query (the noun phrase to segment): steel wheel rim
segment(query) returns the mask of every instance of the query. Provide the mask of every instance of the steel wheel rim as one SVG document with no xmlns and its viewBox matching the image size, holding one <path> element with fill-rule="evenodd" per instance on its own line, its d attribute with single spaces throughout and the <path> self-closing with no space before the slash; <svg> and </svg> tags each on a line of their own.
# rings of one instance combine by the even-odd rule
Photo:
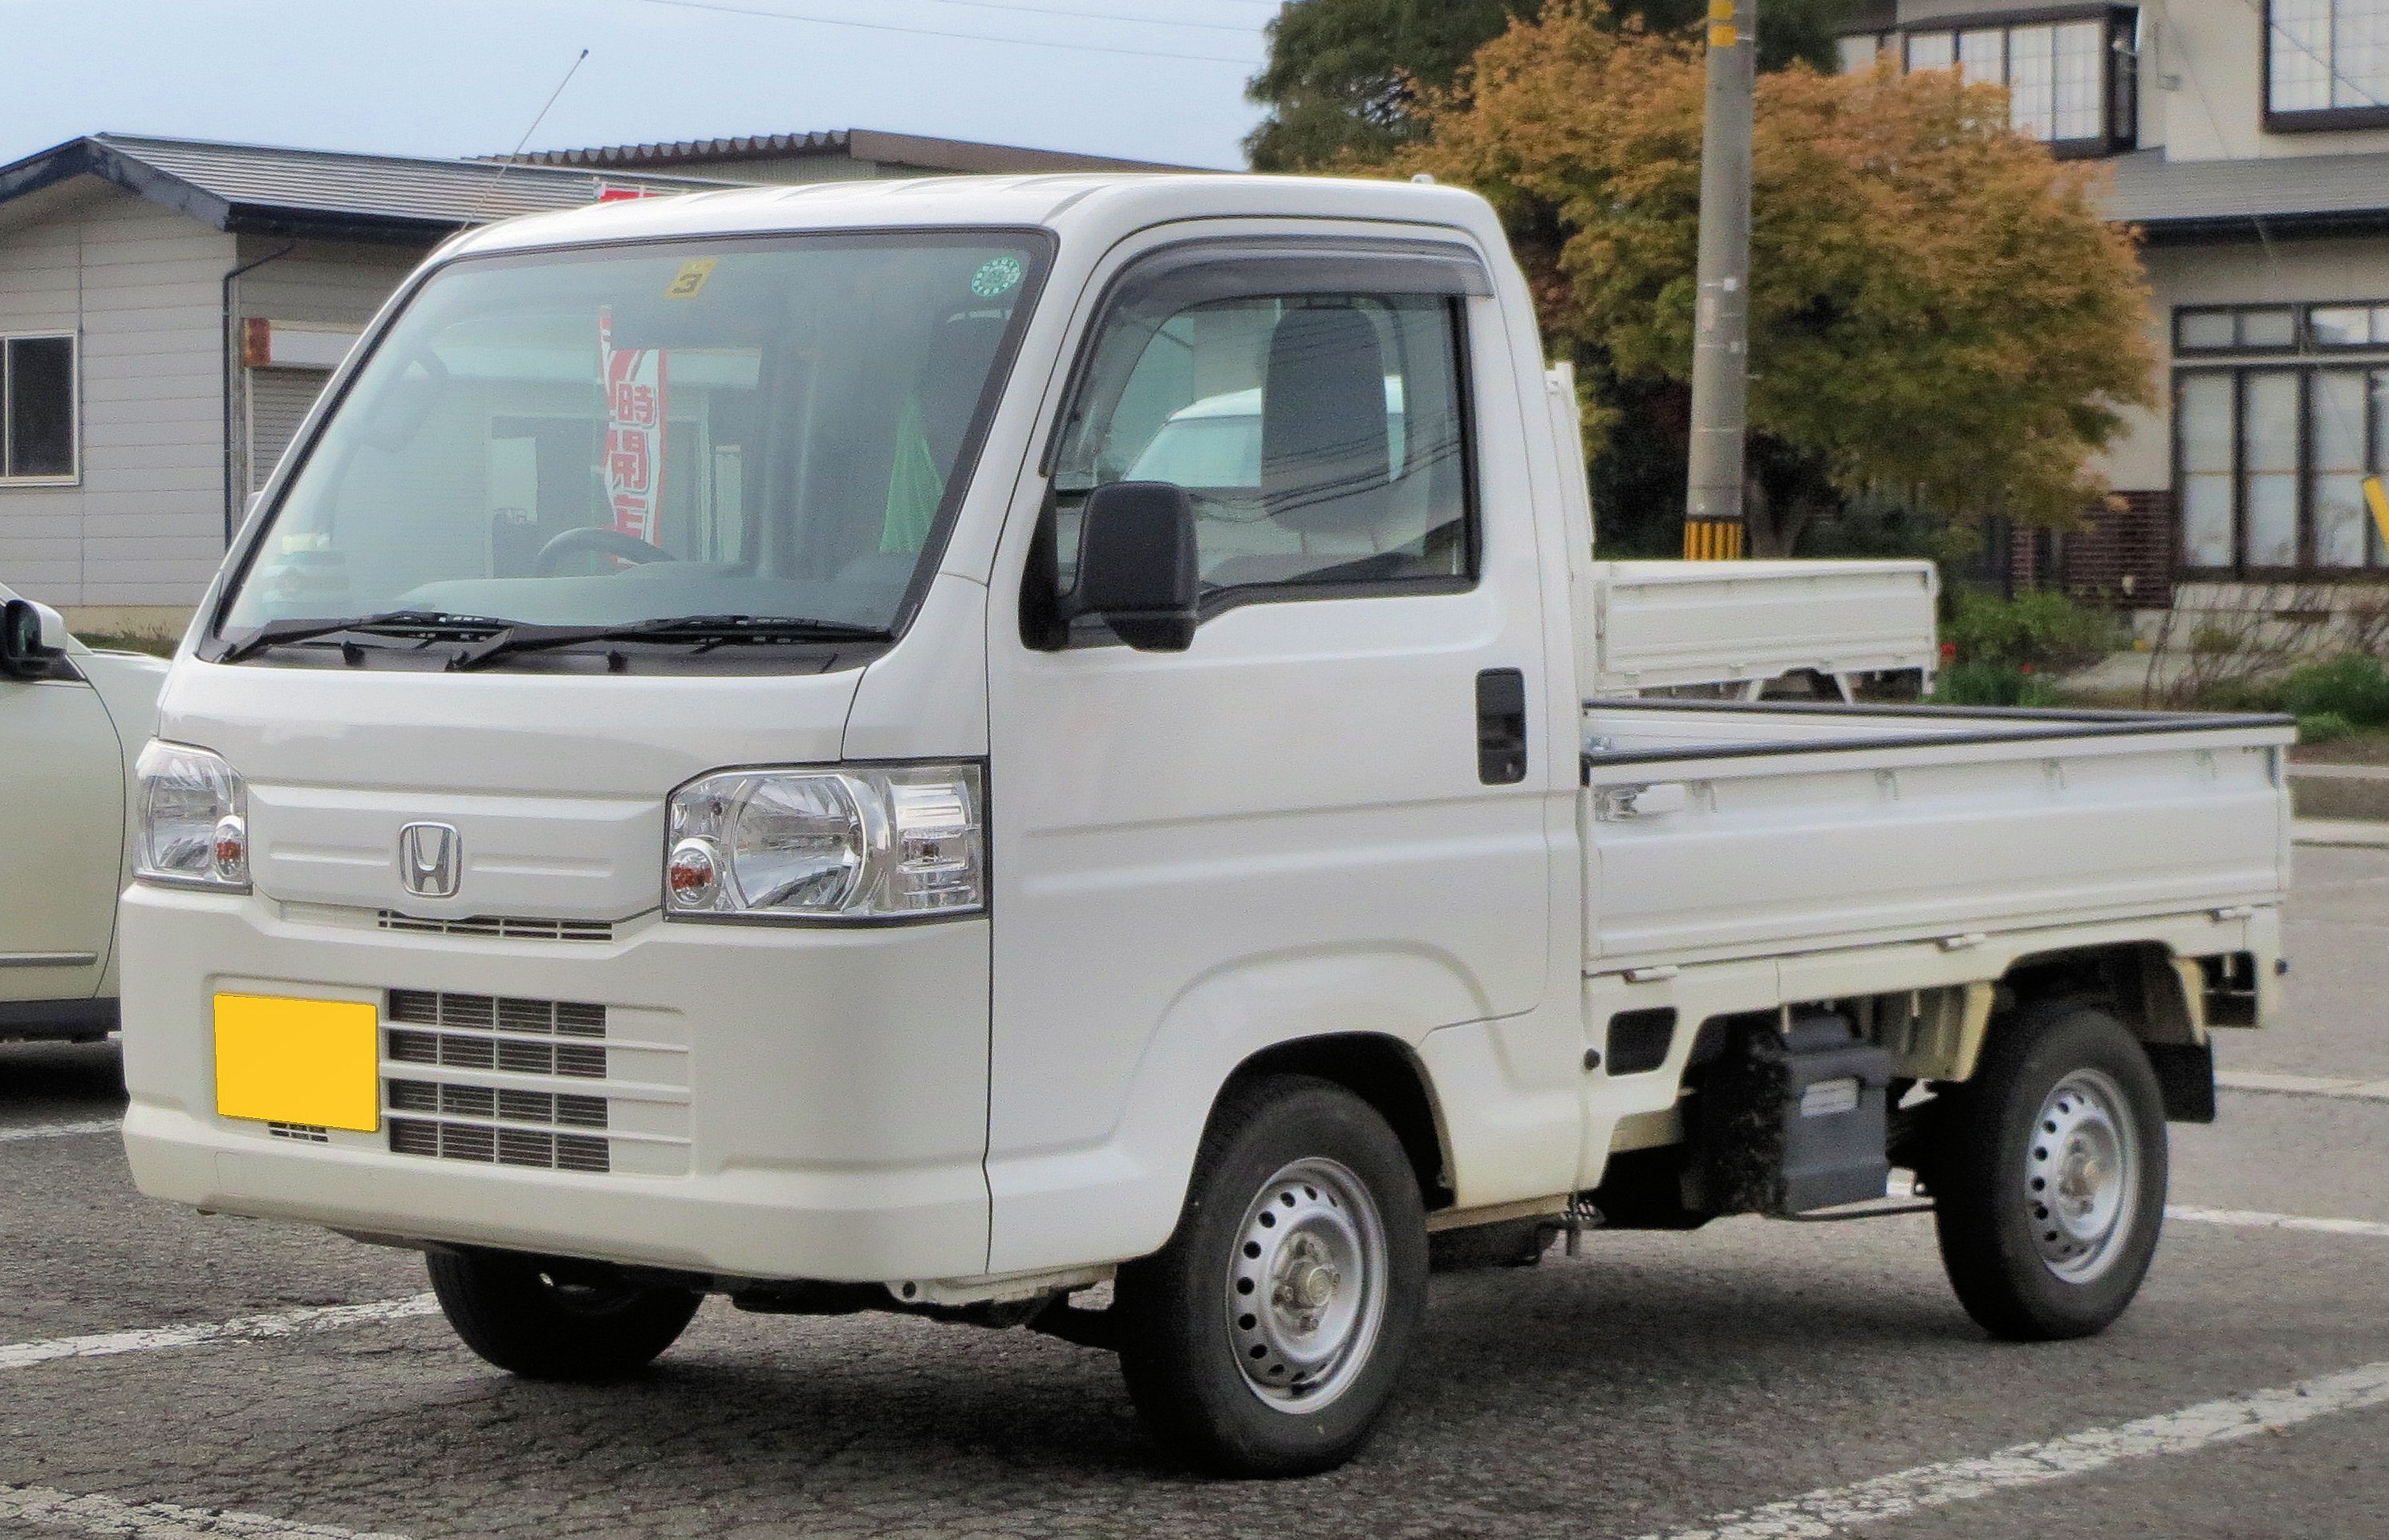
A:
<svg viewBox="0 0 2389 1540">
<path fill-rule="evenodd" d="M 1307 1414 L 1330 1404 L 1348 1390 L 1370 1358 L 1385 1314 L 1386 1249 L 1384 1226 L 1373 1197 L 1358 1175 L 1335 1161 L 1314 1157 L 1289 1163 L 1260 1187 L 1239 1224 L 1225 1282 L 1226 1323 L 1231 1351 L 1246 1385 L 1264 1405 L 1287 1413 Z"/>
<path fill-rule="evenodd" d="M 2102 1070 L 2081 1067 L 2063 1076 L 2046 1097 L 2035 1119 L 2025 1153 L 2022 1203 L 2038 1256 L 2051 1275 L 2067 1283 L 2085 1284 L 2105 1273 L 2122 1253 L 2134 1224 L 2141 1177 L 2139 1136 L 2121 1086 Z"/>
</svg>

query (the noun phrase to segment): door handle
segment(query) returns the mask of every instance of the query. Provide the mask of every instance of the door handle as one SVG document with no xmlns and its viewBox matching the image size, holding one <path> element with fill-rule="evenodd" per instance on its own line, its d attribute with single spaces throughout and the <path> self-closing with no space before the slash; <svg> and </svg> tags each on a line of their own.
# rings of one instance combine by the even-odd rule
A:
<svg viewBox="0 0 2389 1540">
<path fill-rule="evenodd" d="M 1516 668 L 1489 668 L 1479 671 L 1476 680 L 1476 723 L 1480 783 L 1490 785 L 1523 782 L 1527 772 L 1527 709 L 1523 670 Z"/>
</svg>

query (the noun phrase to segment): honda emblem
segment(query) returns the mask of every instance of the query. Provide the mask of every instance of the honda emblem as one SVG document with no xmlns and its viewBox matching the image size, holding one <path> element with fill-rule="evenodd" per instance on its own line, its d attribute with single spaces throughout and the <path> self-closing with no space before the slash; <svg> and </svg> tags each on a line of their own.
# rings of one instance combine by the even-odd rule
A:
<svg viewBox="0 0 2389 1540">
<path fill-rule="evenodd" d="M 398 860 L 402 882 L 408 893 L 426 897 L 443 898 L 455 896 L 461 873 L 461 842 L 454 827 L 440 823 L 419 822 L 403 826 L 398 835 Z"/>
</svg>

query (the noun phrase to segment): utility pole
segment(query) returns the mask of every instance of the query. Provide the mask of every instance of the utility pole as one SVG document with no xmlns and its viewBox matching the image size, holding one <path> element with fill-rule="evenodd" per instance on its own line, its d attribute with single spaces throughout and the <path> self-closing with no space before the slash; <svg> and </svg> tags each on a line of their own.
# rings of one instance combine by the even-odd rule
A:
<svg viewBox="0 0 2389 1540">
<path fill-rule="evenodd" d="M 1695 560 L 1732 559 L 1743 555 L 1744 545 L 1744 484 L 1747 381 L 1747 326 L 1757 0 L 1710 0 L 1699 217 L 1697 285 L 1684 556 Z"/>
</svg>

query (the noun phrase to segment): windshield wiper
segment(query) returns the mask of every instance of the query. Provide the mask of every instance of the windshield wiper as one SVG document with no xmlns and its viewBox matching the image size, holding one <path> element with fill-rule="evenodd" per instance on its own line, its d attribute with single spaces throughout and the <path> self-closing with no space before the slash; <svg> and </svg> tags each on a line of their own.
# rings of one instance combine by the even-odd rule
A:
<svg viewBox="0 0 2389 1540">
<path fill-rule="evenodd" d="M 513 655 L 597 642 L 633 641 L 688 641 L 709 647 L 728 642 L 818 641 L 887 641 L 893 635 L 887 629 L 831 619 L 737 615 L 664 617 L 628 625 L 576 627 L 517 623 L 479 642 L 461 647 L 447 664 L 450 670 L 469 670 Z"/>
<path fill-rule="evenodd" d="M 217 655 L 216 662 L 236 663 L 273 646 L 299 643 L 345 632 L 377 633 L 396 630 L 484 630 L 505 628 L 507 622 L 491 617 L 420 610 L 399 610 L 336 619 L 312 618 L 287 618 L 270 621 L 228 644 Z"/>
</svg>

